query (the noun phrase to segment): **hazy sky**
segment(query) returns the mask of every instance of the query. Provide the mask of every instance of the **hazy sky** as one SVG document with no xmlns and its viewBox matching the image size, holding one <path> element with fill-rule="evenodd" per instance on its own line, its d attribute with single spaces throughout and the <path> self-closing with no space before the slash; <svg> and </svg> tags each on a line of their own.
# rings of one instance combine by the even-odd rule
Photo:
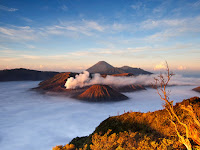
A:
<svg viewBox="0 0 200 150">
<path fill-rule="evenodd" d="M 198 72 L 200 69 L 200 0 L 120 0 L 0 0 L 0 69 L 13 68 L 20 67 L 43 70 L 72 71 L 81 71 L 101 60 L 105 60 L 112 65 L 118 67 L 125 65 L 142 68 L 150 71 L 157 70 L 163 67 L 163 61 L 167 60 L 172 69 Z"/>
</svg>

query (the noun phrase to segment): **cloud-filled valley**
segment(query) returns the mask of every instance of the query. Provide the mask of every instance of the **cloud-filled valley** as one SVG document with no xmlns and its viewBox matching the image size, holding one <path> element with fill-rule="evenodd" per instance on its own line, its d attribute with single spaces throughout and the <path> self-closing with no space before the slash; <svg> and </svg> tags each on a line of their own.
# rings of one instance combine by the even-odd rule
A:
<svg viewBox="0 0 200 150">
<path fill-rule="evenodd" d="M 0 89 L 1 90 L 0 97 L 0 144 L 2 149 L 6 150 L 10 150 L 10 146 L 16 149 L 25 150 L 27 149 L 34 150 L 39 148 L 43 150 L 50 150 L 53 146 L 68 143 L 73 138 L 77 136 L 85 136 L 93 132 L 96 126 L 107 117 L 124 113 L 124 111 L 134 111 L 147 112 L 162 109 L 162 102 L 154 89 L 148 89 L 143 91 L 139 91 L 131 93 L 125 93 L 130 99 L 122 102 L 104 103 L 92 103 L 83 102 L 66 97 L 44 95 L 30 91 L 30 88 L 37 86 L 38 82 L 0 82 Z M 192 96 L 200 96 L 200 94 L 191 90 L 194 86 L 176 86 L 168 88 L 172 91 L 170 97 L 172 99 L 176 102 Z"/>
<path fill-rule="evenodd" d="M 83 87 L 92 85 L 97 84 L 101 84 L 119 86 L 124 86 L 134 84 L 138 85 L 151 86 L 153 83 L 154 85 L 154 78 L 156 78 L 159 76 L 156 74 L 148 75 L 144 75 L 125 77 L 119 77 L 109 76 L 109 75 L 104 78 L 99 74 L 93 74 L 93 76 L 94 77 L 90 78 L 89 72 L 85 71 L 84 72 L 76 76 L 75 78 L 71 77 L 66 81 L 65 87 L 68 89 L 82 88 Z M 174 75 L 169 84 L 170 85 L 199 85 L 200 83 L 200 79 L 198 78 L 188 77 L 184 77 L 181 75 Z"/>
</svg>

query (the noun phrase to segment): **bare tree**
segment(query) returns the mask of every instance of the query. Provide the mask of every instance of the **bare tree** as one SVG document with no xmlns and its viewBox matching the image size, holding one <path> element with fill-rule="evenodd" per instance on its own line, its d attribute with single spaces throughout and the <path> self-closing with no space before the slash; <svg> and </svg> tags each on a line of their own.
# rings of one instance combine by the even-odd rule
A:
<svg viewBox="0 0 200 150">
<path fill-rule="evenodd" d="M 161 99 L 165 102 L 164 107 L 167 111 L 170 117 L 169 119 L 174 126 L 175 128 L 175 130 L 180 142 L 185 145 L 188 150 L 192 150 L 192 146 L 190 141 L 189 138 L 190 136 L 199 146 L 200 144 L 199 131 L 196 132 L 195 128 L 190 125 L 187 124 L 180 120 L 174 109 L 173 103 L 172 99 L 170 102 L 169 97 L 170 91 L 167 91 L 166 88 L 170 80 L 174 74 L 169 70 L 168 63 L 166 62 L 167 73 L 165 74 L 160 73 L 160 75 L 156 78 L 154 78 L 155 83 L 154 86 L 156 88 L 157 92 Z M 200 123 L 196 115 L 193 110 L 192 106 L 188 105 L 187 107 L 183 105 L 181 105 L 181 108 L 186 111 L 187 111 L 189 115 L 193 118 L 193 122 L 198 126 L 200 127 Z M 178 128 L 177 125 L 181 125 L 184 129 L 186 134 L 182 135 Z"/>
</svg>

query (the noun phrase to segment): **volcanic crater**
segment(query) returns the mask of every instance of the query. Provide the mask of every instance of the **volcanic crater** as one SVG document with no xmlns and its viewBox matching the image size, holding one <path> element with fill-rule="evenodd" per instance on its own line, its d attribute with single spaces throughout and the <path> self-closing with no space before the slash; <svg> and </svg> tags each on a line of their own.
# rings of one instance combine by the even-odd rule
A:
<svg viewBox="0 0 200 150">
<path fill-rule="evenodd" d="M 86 90 L 86 91 L 76 97 L 81 100 L 101 102 L 102 101 L 113 101 L 124 100 L 128 99 L 128 97 L 111 88 L 110 86 L 106 85 L 92 85 L 91 87 Z"/>
<path fill-rule="evenodd" d="M 114 85 L 106 85 L 98 84 L 85 86 L 72 89 L 66 89 L 65 84 L 67 80 L 71 77 L 76 78 L 76 76 L 80 74 L 78 73 L 71 72 L 68 72 L 64 73 L 59 73 L 53 77 L 47 80 L 41 82 L 38 87 L 34 88 L 36 90 L 41 91 L 45 93 L 50 93 L 56 95 L 64 95 L 69 96 L 76 99 L 92 102 L 113 101 L 125 100 L 129 98 L 128 97 L 119 92 L 132 92 L 140 90 L 145 90 L 145 87 L 141 85 L 123 85 L 118 86 Z M 88 69 L 89 71 L 93 70 L 94 72 L 93 73 L 97 73 L 101 72 L 99 70 L 103 71 L 102 77 L 106 78 L 107 74 L 107 72 L 101 70 L 112 68 L 112 66 L 103 61 L 101 61 L 92 67 Z M 125 77 L 134 76 L 134 72 L 128 73 L 130 72 L 118 74 L 120 73 L 118 72 L 114 72 L 116 73 L 111 75 L 114 77 Z M 92 78 L 92 74 L 91 72 L 89 76 L 91 78 Z"/>
</svg>

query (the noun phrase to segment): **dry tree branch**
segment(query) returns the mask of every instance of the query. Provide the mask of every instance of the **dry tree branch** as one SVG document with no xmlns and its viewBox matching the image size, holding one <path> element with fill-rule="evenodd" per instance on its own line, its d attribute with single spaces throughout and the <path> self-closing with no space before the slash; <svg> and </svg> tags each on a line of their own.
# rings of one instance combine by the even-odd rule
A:
<svg viewBox="0 0 200 150">
<path fill-rule="evenodd" d="M 190 115 L 193 119 L 196 124 L 200 127 L 200 123 L 198 119 L 197 118 L 196 114 L 195 114 L 193 109 L 192 106 L 188 105 L 188 106 L 181 105 L 181 108 L 184 110 L 188 111 Z"/>
<path fill-rule="evenodd" d="M 190 136 L 193 140 L 194 141 L 199 145 L 200 145 L 200 122 L 197 118 L 196 114 L 193 109 L 191 105 L 185 106 L 186 105 L 181 105 L 181 109 L 185 110 L 186 111 L 187 111 L 194 121 L 191 125 L 190 123 L 189 126 L 190 130 L 189 128 L 190 134 Z"/>
<path fill-rule="evenodd" d="M 173 101 L 169 101 L 169 92 L 166 91 L 166 88 L 170 80 L 174 74 L 172 73 L 170 73 L 169 67 L 167 61 L 166 64 L 166 70 L 167 72 L 165 76 L 161 73 L 160 74 L 158 77 L 159 78 L 154 78 L 155 83 L 154 86 L 156 88 L 157 92 L 160 97 L 165 103 L 164 107 L 168 112 L 168 113 L 170 116 L 170 120 L 174 126 L 178 137 L 179 137 L 180 142 L 184 144 L 188 150 L 192 150 L 192 148 L 191 144 L 189 140 L 189 128 L 186 124 L 181 121 L 177 115 L 174 110 L 173 103 Z M 185 129 L 186 134 L 185 136 L 180 134 L 180 132 L 177 127 L 178 124 L 182 125 Z M 177 123 L 176 123 L 172 120 L 176 119 Z"/>
</svg>

